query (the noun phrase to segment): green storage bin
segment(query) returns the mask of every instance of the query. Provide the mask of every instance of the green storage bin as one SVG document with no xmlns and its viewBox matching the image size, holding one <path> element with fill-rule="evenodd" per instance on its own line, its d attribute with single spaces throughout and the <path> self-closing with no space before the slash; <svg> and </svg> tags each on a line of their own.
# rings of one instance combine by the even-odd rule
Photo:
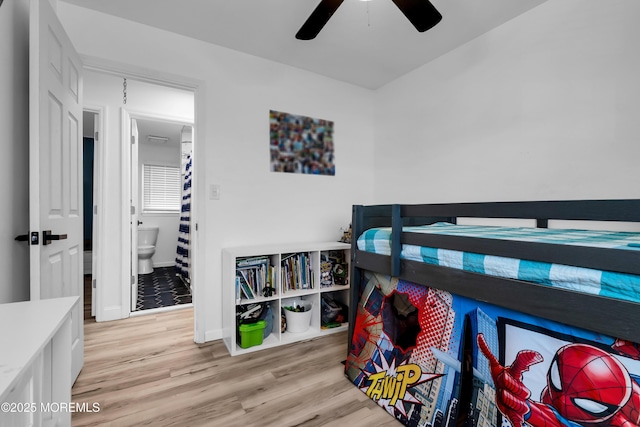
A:
<svg viewBox="0 0 640 427">
<path fill-rule="evenodd" d="M 239 326 L 240 338 L 240 348 L 247 348 L 258 345 L 261 345 L 263 341 L 263 332 L 265 328 L 266 324 L 266 320 L 260 320 L 255 323 L 249 324 L 242 324 Z"/>
</svg>

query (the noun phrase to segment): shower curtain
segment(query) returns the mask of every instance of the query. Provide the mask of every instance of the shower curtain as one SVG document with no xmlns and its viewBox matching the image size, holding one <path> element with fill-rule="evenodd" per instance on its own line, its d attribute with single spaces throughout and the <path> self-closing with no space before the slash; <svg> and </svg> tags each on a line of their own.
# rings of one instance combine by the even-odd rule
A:
<svg viewBox="0 0 640 427">
<path fill-rule="evenodd" d="M 192 158 L 189 154 L 186 161 L 183 181 L 182 196 L 182 205 L 179 226 L 179 230 L 176 261 L 176 270 L 177 274 L 186 284 L 190 284 L 190 260 L 189 256 L 190 248 L 190 213 L 191 191 L 192 169 Z"/>
</svg>

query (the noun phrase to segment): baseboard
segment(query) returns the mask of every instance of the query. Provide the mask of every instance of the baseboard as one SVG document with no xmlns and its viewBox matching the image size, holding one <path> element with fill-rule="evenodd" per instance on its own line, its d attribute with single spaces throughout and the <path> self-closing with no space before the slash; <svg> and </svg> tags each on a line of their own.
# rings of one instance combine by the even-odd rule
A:
<svg viewBox="0 0 640 427">
<path fill-rule="evenodd" d="M 153 263 L 154 267 L 170 267 L 175 266 L 175 261 L 161 262 L 156 262 L 154 261 Z"/>
</svg>

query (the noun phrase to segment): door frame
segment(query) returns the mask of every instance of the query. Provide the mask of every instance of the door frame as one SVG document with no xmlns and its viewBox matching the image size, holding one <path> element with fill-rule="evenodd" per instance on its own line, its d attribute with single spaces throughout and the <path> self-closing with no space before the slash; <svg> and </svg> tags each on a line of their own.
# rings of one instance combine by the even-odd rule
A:
<svg viewBox="0 0 640 427">
<path fill-rule="evenodd" d="M 98 287 L 98 283 L 104 283 L 104 279 L 102 276 L 102 261 L 100 248 L 100 244 L 103 240 L 104 233 L 103 229 L 104 207 L 102 185 L 99 185 L 104 181 L 103 172 L 105 169 L 105 145 L 102 141 L 106 141 L 105 124 L 106 111 L 104 106 L 99 106 L 87 104 L 83 106 L 83 112 L 88 112 L 97 115 L 96 126 L 94 130 L 93 187 L 93 204 L 92 208 L 93 212 L 92 251 L 92 285 L 91 316 L 96 317 L 96 307 L 103 305 L 103 295 L 97 291 L 102 287 Z"/>
<path fill-rule="evenodd" d="M 136 194 L 137 198 L 135 201 L 132 197 L 132 186 L 135 180 L 134 173 L 139 176 L 138 164 L 133 162 L 134 156 L 137 162 L 138 156 L 132 155 L 133 150 L 139 150 L 139 137 L 135 144 L 130 143 L 127 150 L 123 149 L 123 164 L 126 169 L 128 164 L 128 196 L 127 200 L 131 200 L 131 204 L 135 209 L 135 214 L 131 213 L 128 216 L 131 226 L 127 234 L 130 243 L 131 255 L 129 259 L 129 277 L 134 271 L 133 264 L 137 258 L 137 250 L 134 250 L 132 237 L 137 231 L 137 224 L 133 224 L 138 220 L 141 213 L 141 207 L 139 203 L 140 193 Z M 195 123 L 190 118 L 152 113 L 121 107 L 122 139 L 124 141 L 133 139 L 131 122 L 134 120 L 148 120 L 172 123 L 174 124 L 194 127 Z M 135 278 L 129 280 L 127 288 L 130 296 L 129 305 L 130 317 L 134 312 L 139 313 L 134 307 L 134 301 L 133 288 L 137 288 L 132 280 L 137 281 L 138 275 L 136 270 Z M 191 147 L 196 147 L 195 138 Z M 132 256 L 135 251 L 136 257 Z"/>
<path fill-rule="evenodd" d="M 199 199 L 205 201 L 205 195 L 200 193 L 205 190 L 205 168 L 201 167 L 199 161 L 205 152 L 204 145 L 206 138 L 206 128 L 204 118 L 206 116 L 205 85 L 204 81 L 176 75 L 86 55 L 80 54 L 85 70 L 131 79 L 153 84 L 191 91 L 194 93 L 193 144 L 193 158 L 192 163 L 193 173 L 191 213 L 192 228 L 191 241 L 191 287 L 194 315 L 194 342 L 199 343 L 205 343 L 205 329 L 206 313 L 204 305 L 204 289 L 201 285 L 203 273 L 199 267 L 207 264 L 201 259 L 204 255 L 204 249 L 201 245 L 199 235 L 205 230 L 204 223 L 199 227 L 204 217 L 204 203 L 199 203 Z M 130 272 L 128 268 L 123 268 L 121 277 L 123 289 L 128 289 L 122 295 L 123 319 L 130 316 L 130 302 L 128 298 L 130 294 Z M 123 241 L 126 245 L 122 252 L 122 266 L 127 266 L 130 261 L 130 252 L 129 231 L 128 227 L 123 227 Z M 130 172 L 124 172 L 128 175 L 122 182 L 123 198 L 128 195 L 129 177 Z M 129 211 L 123 208 L 123 223 L 129 222 Z M 128 135 L 125 140 L 121 142 L 121 147 L 125 147 L 124 143 L 130 144 Z M 98 296 L 101 296 L 100 288 L 102 284 L 97 282 Z M 129 150 L 122 150 L 123 154 Z"/>
<path fill-rule="evenodd" d="M 127 109 L 121 107 L 122 115 L 121 122 L 123 129 L 129 128 L 128 134 L 130 142 L 128 147 L 129 163 L 129 200 L 131 211 L 129 216 L 130 222 L 129 239 L 131 251 L 129 261 L 129 269 L 131 277 L 129 288 L 129 308 L 130 314 L 136 311 L 138 288 L 137 248 L 138 242 L 138 233 L 137 228 L 139 221 L 139 209 L 138 174 L 139 136 L 137 124 L 137 118 L 131 116 Z M 126 140 L 123 133 L 123 141 Z M 126 167 L 126 163 L 122 163 Z"/>
</svg>

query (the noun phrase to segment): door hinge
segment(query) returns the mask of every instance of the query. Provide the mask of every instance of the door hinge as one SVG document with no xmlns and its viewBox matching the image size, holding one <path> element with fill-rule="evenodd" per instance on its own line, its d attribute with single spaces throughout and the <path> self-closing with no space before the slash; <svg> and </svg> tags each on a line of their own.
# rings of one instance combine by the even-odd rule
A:
<svg viewBox="0 0 640 427">
<path fill-rule="evenodd" d="M 95 141 L 99 141 L 99 132 L 97 131 L 95 132 L 94 133 L 94 139 Z"/>
<path fill-rule="evenodd" d="M 92 288 L 95 289 L 96 289 L 96 279 L 93 279 L 92 282 Z"/>
<path fill-rule="evenodd" d="M 135 283 L 135 276 L 132 275 L 131 278 L 131 285 L 134 285 Z"/>
<path fill-rule="evenodd" d="M 136 206 L 131 206 L 131 215 L 135 215 L 136 212 L 135 207 Z"/>
<path fill-rule="evenodd" d="M 93 208 L 93 214 L 96 215 L 98 214 L 98 210 L 97 205 L 94 205 Z"/>
<path fill-rule="evenodd" d="M 135 145 L 135 140 L 136 140 L 135 136 L 132 135 L 131 138 L 131 144 L 134 145 Z"/>
</svg>

